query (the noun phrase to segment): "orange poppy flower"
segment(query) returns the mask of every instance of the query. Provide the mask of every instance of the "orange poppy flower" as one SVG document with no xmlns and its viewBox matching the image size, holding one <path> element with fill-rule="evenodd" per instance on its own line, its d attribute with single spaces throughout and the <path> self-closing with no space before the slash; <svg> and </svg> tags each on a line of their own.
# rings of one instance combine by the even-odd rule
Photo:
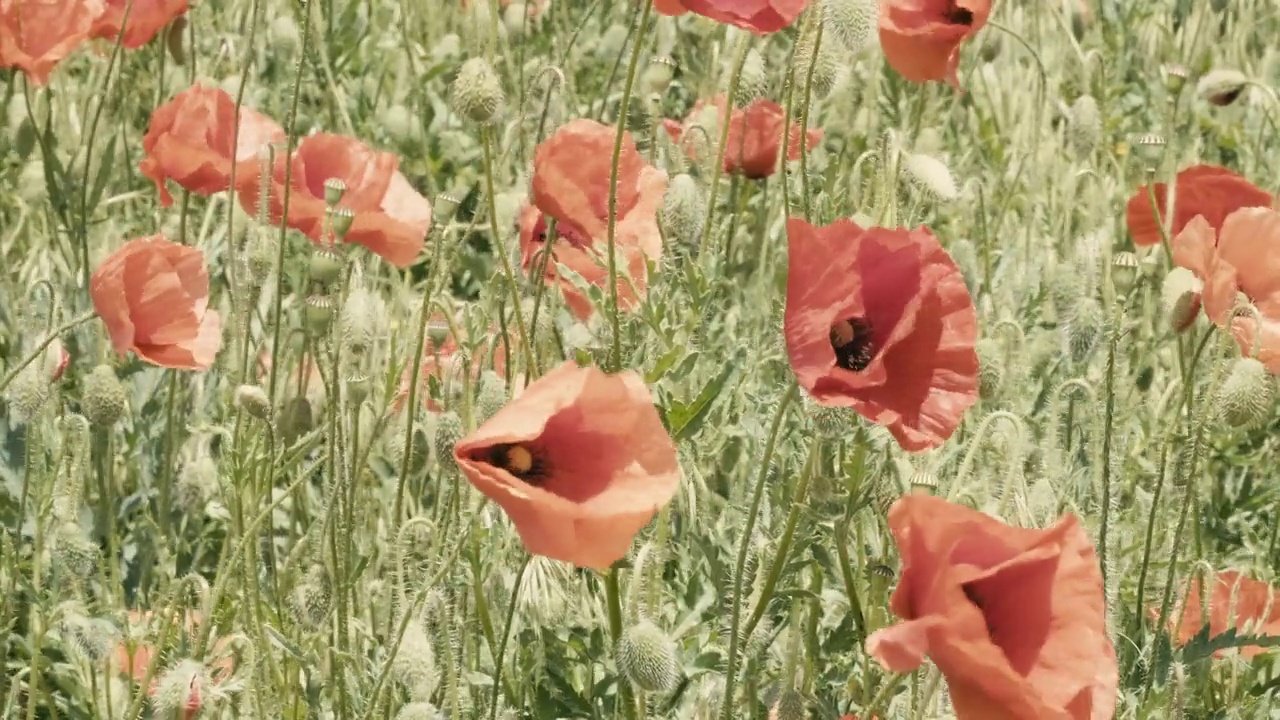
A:
<svg viewBox="0 0 1280 720">
<path fill-rule="evenodd" d="M 171 206 L 174 200 L 164 181 L 171 179 L 189 191 L 205 196 L 230 190 L 231 168 L 234 163 L 252 163 L 252 167 L 241 164 L 236 173 L 256 172 L 257 156 L 270 145 L 285 140 L 285 132 L 275 121 L 247 107 L 241 107 L 238 127 L 236 121 L 235 100 L 223 90 L 197 84 L 183 91 L 153 112 L 143 142 L 145 156 L 140 165 L 141 172 L 155 182 L 163 207 Z"/>
<path fill-rule="evenodd" d="M 1274 203 L 1271 194 L 1257 187 L 1246 179 L 1223 167 L 1201 164 L 1180 171 L 1175 178 L 1176 195 L 1170 228 L 1170 236 L 1177 236 L 1195 216 L 1203 216 L 1213 229 L 1220 229 L 1227 216 L 1243 207 L 1270 207 Z M 1129 200 L 1126 209 L 1126 221 L 1134 243 L 1139 246 L 1153 246 L 1161 243 L 1160 227 L 1153 211 L 1147 185 L 1142 185 Z M 1157 207 L 1163 216 L 1168 202 L 1168 185 L 1157 182 L 1153 188 Z"/>
<path fill-rule="evenodd" d="M 959 48 L 962 43 L 972 37 L 987 23 L 991 8 L 991 0 L 881 0 L 879 38 L 887 61 L 892 68 L 909 81 L 920 82 L 939 80 L 958 87 Z"/>
<path fill-rule="evenodd" d="M 1251 579 L 1234 570 L 1216 572 L 1207 608 L 1202 605 L 1202 579 L 1198 575 L 1192 583 L 1179 621 L 1172 617 L 1170 623 L 1179 645 L 1184 645 L 1201 632 L 1207 616 L 1211 638 L 1221 635 L 1229 629 L 1236 629 L 1243 635 L 1280 636 L 1280 592 L 1265 582 Z M 1243 646 L 1239 652 L 1246 658 L 1251 658 L 1267 650 L 1258 646 Z M 1218 651 L 1215 656 L 1222 656 L 1224 651 Z"/>
<path fill-rule="evenodd" d="M 175 243 L 158 235 L 131 240 L 101 263 L 90 278 L 90 293 L 96 311 L 106 327 L 115 351 L 122 355 L 132 351 L 145 361 L 161 367 L 205 370 L 211 367 L 221 344 L 221 325 L 218 312 L 208 309 L 209 282 L 204 255 L 200 250 Z"/>
<path fill-rule="evenodd" d="M 416 191 L 398 169 L 399 159 L 393 154 L 372 149 L 356 139 L 320 132 L 302 140 L 293 157 L 288 225 L 306 235 L 318 244 L 327 245 L 333 242 L 326 217 L 325 184 L 330 178 L 342 181 L 346 188 L 338 205 L 355 213 L 351 225 L 343 241 L 364 246 L 398 267 L 408 267 L 416 261 L 424 246 L 432 215 L 430 202 Z M 272 223 L 280 222 L 284 208 L 286 158 L 277 157 L 268 193 L 269 215 Z M 261 170 L 256 168 L 237 177 L 237 191 L 246 212 L 258 213 Z"/>
<path fill-rule="evenodd" d="M 137 683 L 145 682 L 156 652 L 156 647 L 146 643 L 131 646 L 125 643 L 117 643 L 114 654 L 117 670 Z M 194 681 L 182 709 L 182 718 L 188 720 L 196 716 L 202 704 L 202 688 Z M 236 667 L 233 658 L 224 654 L 213 664 L 211 676 L 213 682 L 217 683 L 231 676 Z M 184 616 L 180 633 L 191 636 L 196 633 L 203 622 L 203 615 L 197 611 L 187 611 Z M 152 611 L 135 611 L 128 612 L 129 625 L 146 627 L 159 622 Z M 149 696 L 155 694 L 162 668 L 155 668 L 148 692 Z M 227 640 L 219 637 L 214 644 L 214 653 L 219 655 L 227 646 Z"/>
<path fill-rule="evenodd" d="M 892 672 L 914 671 L 928 654 L 947 680 L 958 720 L 990 720 L 994 718 L 1060 718 L 1064 720 L 1111 720 L 1115 711 L 1118 683 L 1117 659 L 1107 631 L 1104 591 L 1096 551 L 1076 518 L 1070 514 L 1048 530 L 1015 528 L 974 510 L 928 495 L 905 495 L 889 511 L 889 525 L 902 558 L 901 579 L 891 598 L 891 610 L 905 622 L 875 632 L 867 639 L 867 650 Z"/>
<path fill-rule="evenodd" d="M 851 407 L 868 420 L 886 426 L 904 450 L 913 451 L 936 447 L 950 437 L 977 396 L 976 313 L 963 277 L 952 259 L 927 229 L 864 229 L 844 218 L 822 228 L 792 217 L 788 222 L 789 264 L 784 329 L 791 364 L 801 386 L 821 405 Z"/>
<path fill-rule="evenodd" d="M 638 374 L 628 371 L 613 375 L 567 362 L 527 386 L 523 393 L 455 446 L 454 457 L 471 484 L 504 509 L 530 553 L 601 570 L 625 556 L 636 533 L 674 496 L 681 477 L 675 447 L 661 422 L 649 391 Z"/>
<path fill-rule="evenodd" d="M 681 15 L 690 12 L 761 35 L 778 31 L 790 26 L 809 4 L 809 0 L 654 0 L 654 8 L 658 13 L 669 16 Z"/>
<path fill-rule="evenodd" d="M 115 42 L 127 20 L 122 45 L 130 49 L 137 49 L 148 43 L 173 20 L 188 11 L 188 0 L 105 0 L 105 12 L 94 23 L 91 33 L 93 37 Z M 129 7 L 127 19 L 125 14 Z"/>
<path fill-rule="evenodd" d="M 429 394 L 429 384 L 432 377 L 442 383 L 453 373 L 461 374 L 459 351 L 460 347 L 452 332 L 448 331 L 443 318 L 436 316 L 431 321 L 445 327 L 447 334 L 441 342 L 437 343 L 430 338 L 426 339 L 418 377 L 420 385 L 419 397 L 423 398 L 428 410 L 435 411 L 443 410 Z M 506 356 L 500 331 L 495 330 L 479 341 L 477 353 L 471 360 L 471 373 L 473 382 L 478 381 L 492 356 L 492 370 L 499 375 L 506 375 Z M 408 397 L 412 366 L 406 363 L 397 393 L 390 404 L 394 412 L 401 412 Z M 515 340 L 517 336 L 514 327 L 508 327 L 508 336 Z"/>
<path fill-rule="evenodd" d="M 56 65 L 68 56 L 87 40 L 94 22 L 104 11 L 103 0 L 0 0 L 0 67 L 15 67 L 23 71 L 35 85 L 44 85 Z"/>
<path fill-rule="evenodd" d="M 1253 355 L 1256 335 L 1260 332 L 1257 359 L 1275 373 L 1280 374 L 1280 212 L 1264 207 L 1248 207 L 1234 211 L 1222 221 L 1217 233 L 1203 215 L 1192 218 L 1175 238 L 1172 248 L 1174 262 L 1196 274 L 1202 280 L 1201 301 L 1207 317 L 1218 326 L 1225 326 L 1235 305 L 1238 292 L 1244 292 L 1261 316 L 1261 324 L 1251 315 L 1237 316 L 1232 323 L 1232 331 L 1244 355 Z"/>
<path fill-rule="evenodd" d="M 616 129 L 591 120 L 577 119 L 561 127 L 536 148 L 532 184 L 533 206 L 524 208 L 519 218 L 523 268 L 534 271 L 545 262 L 545 281 L 558 282 L 567 303 L 576 316 L 585 321 L 593 312 L 591 301 L 566 278 L 561 277 L 555 263 L 566 266 L 595 286 L 607 289 L 609 281 L 607 251 L 608 205 L 612 153 Z M 618 172 L 615 241 L 617 257 L 619 308 L 627 310 L 635 307 L 648 288 L 648 261 L 658 262 L 662 253 L 662 239 L 656 217 L 667 186 L 666 174 L 644 161 L 628 133 L 624 138 Z M 547 217 L 556 219 L 557 238 L 552 245 L 552 259 L 544 260 Z"/>
<path fill-rule="evenodd" d="M 724 172 L 738 172 L 751 179 L 761 179 L 774 174 L 783 141 L 785 111 L 778 103 L 762 98 L 754 101 L 746 109 L 735 109 L 732 114 L 724 155 Z M 674 142 L 680 143 L 686 129 L 696 124 L 703 117 L 706 103 L 699 100 L 683 125 L 673 120 L 664 120 L 664 126 Z M 787 160 L 797 160 L 801 156 L 801 126 L 796 122 L 792 122 L 786 132 Z M 810 129 L 805 132 L 805 147 L 811 150 L 821 142 L 824 134 L 823 129 Z M 724 116 L 727 103 L 724 95 L 717 95 L 712 101 L 720 117 Z M 709 128 L 713 142 L 719 139 L 718 131 Z M 692 157 L 698 152 L 694 146 L 686 150 Z"/>
</svg>

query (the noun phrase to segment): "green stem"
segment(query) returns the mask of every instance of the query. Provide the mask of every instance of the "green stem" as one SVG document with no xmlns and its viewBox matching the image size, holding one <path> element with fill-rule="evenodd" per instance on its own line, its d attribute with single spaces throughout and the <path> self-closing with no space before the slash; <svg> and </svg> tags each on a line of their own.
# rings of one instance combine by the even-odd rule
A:
<svg viewBox="0 0 1280 720">
<path fill-rule="evenodd" d="M 773 418 L 761 461 L 736 560 L 732 603 L 729 652 L 725 676 L 725 688 L 721 706 L 721 716 L 723 720 L 731 720 L 733 713 L 733 696 L 737 670 L 740 632 L 742 584 L 755 525 L 769 472 L 783 423 L 791 404 L 797 399 L 799 391 L 798 385 L 791 383 L 780 403 Z"/>
<path fill-rule="evenodd" d="M 723 172 L 724 160 L 733 113 L 735 97 L 739 89 L 741 77 L 741 71 L 750 48 L 749 40 L 744 38 L 733 67 L 725 97 L 725 108 L 720 120 L 720 137 L 718 142 L 716 159 L 711 171 L 707 212 L 702 229 L 702 236 L 699 243 L 699 257 L 706 252 L 712 232 L 719 185 Z"/>
<path fill-rule="evenodd" d="M 4 391 L 8 386 L 22 371 L 43 354 L 49 345 L 61 335 L 97 317 L 96 312 L 90 311 L 66 323 L 50 332 L 44 340 L 0 381 L 0 394 Z"/>
<path fill-rule="evenodd" d="M 783 533 L 778 542 L 778 548 L 755 607 L 744 628 L 743 635 L 749 637 L 763 617 L 788 559 L 797 524 L 806 502 L 808 492 L 822 445 L 821 441 L 815 440 L 812 444 L 808 458 L 793 497 L 790 501 L 791 506 Z"/>
<path fill-rule="evenodd" d="M 519 289 L 506 245 L 502 240 L 497 219 L 496 194 L 493 169 L 492 128 L 484 127 L 481 131 L 485 180 L 486 184 L 488 211 L 493 247 L 501 262 L 514 312 L 520 344 L 524 351 L 527 367 L 532 371 L 535 365 L 531 347 L 531 340 L 526 330 L 520 299 Z M 504 344 L 508 349 L 512 346 L 504 330 Z"/>
<path fill-rule="evenodd" d="M 613 641 L 615 651 L 621 640 L 624 629 L 622 624 L 621 595 L 618 570 L 614 568 L 607 571 L 604 578 L 606 590 L 607 611 L 611 637 Z M 629 682 L 624 678 L 619 678 L 619 702 L 623 708 L 623 716 L 629 720 L 636 720 L 636 707 L 633 699 Z"/>
<path fill-rule="evenodd" d="M 502 635 L 494 659 L 495 665 L 493 689 L 491 695 L 489 718 L 493 720 L 496 718 L 500 695 L 502 687 L 502 676 L 506 649 L 508 644 L 517 605 L 523 577 L 533 557 L 527 555 L 515 578 L 508 606 Z"/>
</svg>

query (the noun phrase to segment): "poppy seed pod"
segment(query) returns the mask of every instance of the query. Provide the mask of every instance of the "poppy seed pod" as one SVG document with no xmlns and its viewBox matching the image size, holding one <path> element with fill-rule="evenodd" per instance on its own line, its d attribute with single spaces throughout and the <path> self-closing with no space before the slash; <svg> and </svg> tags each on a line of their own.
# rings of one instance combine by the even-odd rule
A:
<svg viewBox="0 0 1280 720">
<path fill-rule="evenodd" d="M 839 40 L 850 53 L 860 53 L 875 44 L 879 9 L 878 0 L 824 0 L 822 6 L 825 28 L 831 30 L 832 40 Z M 824 32 L 824 40 L 829 36 Z"/>
<path fill-rule="evenodd" d="M 347 236 L 355 219 L 355 213 L 350 208 L 340 207 L 326 207 L 325 211 L 325 216 L 332 236 L 338 240 L 344 240 Z M 327 187 L 325 192 L 328 193 Z"/>
<path fill-rule="evenodd" d="M 328 329 L 333 319 L 334 313 L 333 302 L 325 295 L 313 295 L 307 298 L 304 308 L 304 323 L 307 330 L 314 335 L 322 334 Z"/>
<path fill-rule="evenodd" d="M 341 278 L 342 272 L 345 268 L 346 262 L 342 254 L 336 249 L 316 248 L 309 259 L 309 274 L 312 281 L 326 286 L 335 283 Z"/>
<path fill-rule="evenodd" d="M 242 385 L 236 388 L 233 401 L 236 408 L 242 410 L 251 416 L 265 421 L 270 417 L 271 405 L 267 394 L 262 387 L 254 385 Z"/>
<path fill-rule="evenodd" d="M 1202 76 L 1197 84 L 1196 92 L 1200 97 L 1214 105 L 1222 107 L 1235 103 L 1244 93 L 1248 87 L 1250 81 L 1248 77 L 1239 71 L 1228 69 L 1210 71 Z"/>
<path fill-rule="evenodd" d="M 467 60 L 461 67 L 451 87 L 451 97 L 455 111 L 461 115 L 479 123 L 488 123 L 496 116 L 505 98 L 500 80 L 488 61 L 483 58 L 478 57 Z"/>
<path fill-rule="evenodd" d="M 1137 282 L 1140 270 L 1138 258 L 1133 252 L 1123 251 L 1115 254 L 1112 263 L 1112 283 L 1118 295 L 1123 296 L 1128 295 L 1134 288 Z"/>
<path fill-rule="evenodd" d="M 1244 357 L 1235 360 L 1218 393 L 1218 408 L 1224 421 L 1233 427 L 1248 428 L 1257 426 L 1270 417 L 1276 394 L 1275 381 L 1265 365 L 1258 360 L 1250 357 Z"/>
<path fill-rule="evenodd" d="M 326 204 L 331 207 L 336 207 L 341 200 L 347 189 L 346 182 L 340 178 L 332 177 L 325 180 L 323 184 L 324 192 L 324 200 Z"/>
<path fill-rule="evenodd" d="M 1190 70 L 1183 65 L 1177 64 L 1166 64 L 1161 67 L 1161 73 L 1166 87 L 1171 94 L 1176 96 L 1184 89 L 1190 76 Z"/>
<path fill-rule="evenodd" d="M 917 494 L 932 495 L 936 493 L 939 484 L 935 475 L 926 471 L 918 471 L 912 475 L 909 482 L 912 494 Z"/>
<path fill-rule="evenodd" d="M 663 631 L 651 622 L 644 620 L 625 631 L 617 646 L 617 664 L 622 673 L 637 687 L 649 692 L 667 692 L 674 688 L 680 677 L 680 666 L 677 649 L 673 640 Z"/>
<path fill-rule="evenodd" d="M 1152 133 L 1146 133 L 1135 136 L 1130 143 L 1134 151 L 1134 158 L 1144 164 L 1147 168 L 1154 169 L 1159 162 L 1165 151 L 1167 143 L 1163 136 Z"/>
<path fill-rule="evenodd" d="M 640 79 L 640 89 L 647 94 L 664 94 L 674 78 L 676 64 L 674 60 L 666 56 L 661 56 L 651 60 L 645 69 Z"/>
<path fill-rule="evenodd" d="M 1166 320 L 1175 332 L 1180 333 L 1190 328 L 1198 316 L 1201 308 L 1201 295 L 1202 283 L 1191 270 L 1176 266 L 1165 277 L 1161 290 L 1161 300 Z"/>
<path fill-rule="evenodd" d="M 107 428 L 114 426 L 125 413 L 127 402 L 127 393 L 110 365 L 102 364 L 94 368 L 84 379 L 82 387 L 81 410 L 83 415 L 98 427 Z"/>
<path fill-rule="evenodd" d="M 672 178 L 664 195 L 661 211 L 661 217 L 665 234 L 683 244 L 691 246 L 696 245 L 700 237 L 706 213 L 706 201 L 702 189 L 695 178 L 687 173 L 681 173 Z"/>
</svg>

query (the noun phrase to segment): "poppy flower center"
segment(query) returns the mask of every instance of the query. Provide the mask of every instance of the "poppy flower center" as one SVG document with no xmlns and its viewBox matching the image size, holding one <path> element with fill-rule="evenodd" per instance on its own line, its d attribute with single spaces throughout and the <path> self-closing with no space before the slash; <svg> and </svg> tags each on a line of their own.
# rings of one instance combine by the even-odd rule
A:
<svg viewBox="0 0 1280 720">
<path fill-rule="evenodd" d="M 572 246 L 580 249 L 584 249 L 591 245 L 590 239 L 572 223 L 557 220 L 556 230 L 558 240 L 567 242 Z M 543 243 L 547 242 L 548 236 L 548 226 L 546 214 L 540 214 L 534 229 L 535 241 Z"/>
<path fill-rule="evenodd" d="M 949 23 L 967 26 L 971 26 L 974 20 L 973 12 L 968 9 L 959 7 L 953 2 L 951 2 L 946 12 L 946 18 Z"/>
<path fill-rule="evenodd" d="M 830 327 L 830 342 L 835 353 L 837 366 L 853 372 L 861 372 L 870 364 L 876 353 L 873 329 L 867 318 L 855 317 L 837 321 Z"/>
<path fill-rule="evenodd" d="M 536 487 L 541 485 L 547 474 L 546 461 L 528 447 L 522 444 L 499 444 L 492 447 L 488 452 L 488 461 L 491 465 L 501 468 L 520 480 Z"/>
</svg>

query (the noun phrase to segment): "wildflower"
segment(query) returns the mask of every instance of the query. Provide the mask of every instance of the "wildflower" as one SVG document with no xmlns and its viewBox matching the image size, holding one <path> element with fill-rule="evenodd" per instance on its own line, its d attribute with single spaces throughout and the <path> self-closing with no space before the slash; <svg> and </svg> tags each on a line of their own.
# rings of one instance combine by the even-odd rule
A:
<svg viewBox="0 0 1280 720">
<path fill-rule="evenodd" d="M 172 21 L 184 15 L 188 9 L 188 0 L 105 0 L 104 12 L 94 22 L 91 32 L 92 37 L 104 39 L 114 43 L 123 27 L 124 33 L 121 43 L 127 49 L 138 49 L 149 42 Z"/>
<path fill-rule="evenodd" d="M 197 84 L 183 91 L 153 112 L 143 142 L 144 157 L 140 165 L 141 172 L 154 181 L 163 206 L 171 206 L 174 200 L 166 186 L 166 180 L 171 180 L 193 193 L 205 196 L 229 190 L 232 166 L 237 163 L 253 163 L 242 167 L 236 173 L 255 172 L 257 155 L 271 144 L 285 139 L 285 132 L 274 120 L 247 107 L 241 107 L 237 125 L 235 100 L 223 90 Z"/>
<path fill-rule="evenodd" d="M 915 82 L 942 80 L 958 88 L 959 47 L 962 43 L 976 34 L 987 22 L 991 8 L 991 0 L 882 0 L 879 27 L 880 42 L 889 65 L 906 79 Z"/>
<path fill-rule="evenodd" d="M 640 376 L 630 371 L 610 376 L 594 368 L 578 368 L 568 361 L 527 386 L 522 394 L 454 447 L 454 458 L 470 482 L 505 510 L 529 552 L 589 568 L 606 568 L 626 555 L 635 534 L 673 497 L 681 477 L 674 444 L 665 430 Z M 582 454 L 582 447 L 592 447 L 591 454 Z"/>
<path fill-rule="evenodd" d="M 1175 264 L 1191 271 L 1202 281 L 1201 300 L 1207 317 L 1222 328 L 1232 319 L 1232 332 L 1245 356 L 1254 356 L 1255 339 L 1260 332 L 1256 357 L 1274 374 L 1280 374 L 1280 307 L 1273 300 L 1280 288 L 1280 211 L 1257 207 L 1236 210 L 1226 217 L 1215 236 L 1214 229 L 1202 215 L 1194 217 L 1174 240 L 1172 248 Z M 1261 317 L 1261 323 L 1251 315 L 1231 318 L 1240 291 L 1253 303 Z"/>
<path fill-rule="evenodd" d="M 335 244 L 328 223 L 325 182 L 336 177 L 344 182 L 343 207 L 355 213 L 351 224 L 342 241 L 363 246 L 398 267 L 408 267 L 415 262 L 422 250 L 432 217 L 430 203 L 412 187 L 399 169 L 399 160 L 394 154 L 374 150 L 358 140 L 328 133 L 317 133 L 302 140 L 292 159 L 276 157 L 267 193 L 269 218 L 272 223 L 278 223 L 283 213 L 285 189 L 284 185 L 286 162 L 293 164 L 287 224 L 322 246 Z M 237 175 L 237 189 L 244 210 L 252 214 L 259 213 L 261 169 L 255 167 Z"/>
<path fill-rule="evenodd" d="M 1248 578 L 1237 570 L 1225 570 L 1215 573 L 1206 607 L 1203 589 L 1204 580 L 1198 576 L 1191 582 L 1185 606 L 1179 618 L 1171 618 L 1170 624 L 1179 645 L 1184 645 L 1200 633 L 1207 620 L 1210 640 L 1234 628 L 1242 635 L 1257 635 L 1269 637 L 1280 637 L 1280 592 L 1266 583 Z M 1242 646 L 1239 653 L 1247 659 L 1267 651 L 1261 646 Z M 1221 656 L 1224 651 L 1217 651 L 1214 656 Z"/>
<path fill-rule="evenodd" d="M 897 500 L 889 514 L 889 524 L 902 558 L 902 577 L 891 599 L 891 608 L 904 622 L 877 631 L 867 639 L 867 650 L 894 673 L 915 670 L 928 654 L 948 682 L 952 703 L 958 720 L 1001 718 L 1069 718 L 1073 720 L 1111 719 L 1115 709 L 1118 681 L 1117 659 L 1107 631 L 1104 592 L 1096 553 L 1077 519 L 1070 514 L 1048 530 L 1015 528 L 978 512 L 934 497 L 911 495 Z"/>
<path fill-rule="evenodd" d="M 31 82 L 38 86 L 46 84 L 53 68 L 86 41 L 96 19 L 104 10 L 103 0 L 45 0 L 38 2 L 27 0 L 0 0 L 0 67 L 14 67 L 25 73 Z"/>
<path fill-rule="evenodd" d="M 131 350 L 145 361 L 161 367 L 206 370 L 211 367 L 221 344 L 221 324 L 218 312 L 208 309 L 209 281 L 203 252 L 168 240 L 159 235 L 131 240 L 101 263 L 91 276 L 90 293 L 96 311 L 106 327 L 115 351 L 123 356 Z"/>
<path fill-rule="evenodd" d="M 654 0 L 653 7 L 660 14 L 671 16 L 681 15 L 690 12 L 761 35 L 778 31 L 791 25 L 808 5 L 810 0 Z"/>
<path fill-rule="evenodd" d="M 724 172 L 739 173 L 751 179 L 762 179 L 773 174 L 777 165 L 784 134 L 783 120 L 786 113 L 778 103 L 765 99 L 758 99 L 744 109 L 735 109 L 730 116 L 730 126 L 724 154 Z M 664 125 L 674 142 L 679 143 L 686 132 L 701 121 L 707 110 L 714 108 L 718 118 L 724 118 L 726 107 L 725 95 L 718 95 L 709 102 L 698 101 L 683 124 L 670 120 L 664 121 Z M 787 160 L 796 160 L 800 158 L 801 126 L 793 121 L 786 130 Z M 811 150 L 823 139 L 822 129 L 810 129 L 805 132 L 805 147 Z M 689 151 L 692 156 L 696 149 L 691 147 Z"/>
<path fill-rule="evenodd" d="M 1204 216 L 1211 228 L 1220 230 L 1226 217 L 1238 209 L 1245 207 L 1271 207 L 1273 200 L 1271 194 L 1257 187 L 1244 178 L 1225 168 L 1208 165 L 1196 165 L 1180 171 L 1175 178 L 1175 204 L 1170 225 L 1170 236 L 1177 236 L 1196 215 Z M 1149 246 L 1161 244 L 1160 227 L 1149 195 L 1154 194 L 1161 218 L 1165 218 L 1169 187 L 1163 183 L 1156 183 L 1149 194 L 1147 185 L 1140 187 L 1127 203 L 1126 218 L 1129 231 L 1136 245 Z"/>
<path fill-rule="evenodd" d="M 128 617 L 130 626 L 136 628 L 144 638 L 141 642 L 122 642 L 117 645 L 113 657 L 117 670 L 137 683 L 145 682 L 149 675 L 153 678 L 148 691 L 154 703 L 171 711 L 180 710 L 184 720 L 194 717 L 202 704 L 203 696 L 212 686 L 229 678 L 235 669 L 233 658 L 225 654 L 227 643 L 225 637 L 214 641 L 213 653 L 219 658 L 210 666 L 193 659 L 181 660 L 165 673 L 151 665 L 157 663 L 156 654 L 161 650 L 144 639 L 160 632 L 162 623 L 158 615 L 150 611 L 130 611 Z M 179 633 L 187 637 L 195 636 L 204 621 L 202 614 L 196 611 L 187 611 L 182 618 Z"/>
<path fill-rule="evenodd" d="M 437 317 L 431 321 L 441 328 L 440 338 L 428 338 L 425 344 L 418 375 L 420 386 L 419 397 L 424 399 L 428 410 L 437 411 L 442 409 L 431 396 L 429 391 L 431 379 L 443 386 L 454 380 L 460 380 L 468 359 L 468 352 L 463 348 L 471 348 L 469 364 L 473 381 L 478 381 L 483 371 L 489 367 L 499 375 L 505 377 L 508 356 L 500 331 L 495 329 L 485 336 L 479 338 L 463 337 L 461 342 L 454 336 L 450 327 Z M 407 399 L 412 366 L 406 365 L 397 394 L 392 402 L 393 409 L 399 413 Z M 508 327 L 508 335 L 515 349 L 519 347 L 518 338 L 513 327 Z"/>
<path fill-rule="evenodd" d="M 568 305 L 575 315 L 584 321 L 594 313 L 591 301 L 567 278 L 562 277 L 555 264 L 562 264 L 596 287 L 608 288 L 608 203 L 615 128 L 582 118 L 562 126 L 536 149 L 532 187 L 533 205 L 523 209 L 519 217 L 523 268 L 534 271 L 545 265 L 545 281 L 557 281 Z M 625 134 L 618 166 L 615 242 L 619 308 L 626 310 L 635 307 L 648 289 L 648 262 L 659 262 L 662 252 L 662 240 L 656 216 L 667 187 L 667 174 L 644 161 L 631 138 Z M 545 255 L 548 219 L 556 219 L 556 236 L 549 259 Z"/>
<path fill-rule="evenodd" d="M 938 446 L 954 432 L 966 410 L 977 400 L 978 376 L 976 313 L 964 280 L 955 263 L 927 229 L 865 229 L 846 219 L 821 228 L 793 218 L 787 225 L 790 257 L 784 327 L 789 358 L 799 382 L 819 404 L 852 408 L 867 419 L 887 427 L 904 450 L 915 451 Z"/>
</svg>

